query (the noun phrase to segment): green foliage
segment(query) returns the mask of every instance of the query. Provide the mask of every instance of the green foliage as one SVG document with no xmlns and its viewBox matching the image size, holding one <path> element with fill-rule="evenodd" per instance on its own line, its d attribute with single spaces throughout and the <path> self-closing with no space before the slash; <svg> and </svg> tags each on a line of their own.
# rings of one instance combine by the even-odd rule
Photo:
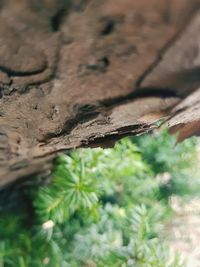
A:
<svg viewBox="0 0 200 267">
<path fill-rule="evenodd" d="M 173 258 L 161 239 L 164 221 L 172 215 L 168 202 L 170 196 L 176 194 L 181 195 L 197 193 L 200 188 L 198 181 L 195 177 L 196 139 L 191 139 L 179 145 L 175 146 L 175 137 L 169 136 L 165 130 L 161 135 L 151 136 L 143 136 L 136 138 L 127 138 L 117 143 L 113 149 L 80 149 L 69 154 L 60 156 L 57 160 L 53 172 L 53 179 L 51 183 L 38 189 L 31 187 L 25 189 L 25 199 L 20 201 L 21 209 L 14 213 L 12 208 L 1 210 L 0 229 L 0 267 L 40 267 L 44 266 L 55 267 L 137 267 L 180 267 L 185 265 L 177 258 Z"/>
<path fill-rule="evenodd" d="M 71 215 L 75 213 L 75 211 L 79 211 L 87 209 L 91 209 L 96 204 L 98 199 L 96 193 L 98 189 L 95 184 L 95 177 L 89 174 L 85 164 L 82 158 L 78 156 L 74 153 L 72 153 L 71 157 L 65 156 L 60 157 L 55 168 L 53 176 L 54 177 L 52 185 L 48 187 L 41 189 L 35 201 L 36 210 L 40 218 L 44 220 L 53 219 L 53 221 L 60 223 L 64 222 Z"/>
<path fill-rule="evenodd" d="M 191 138 L 186 140 L 180 144 L 176 144 L 176 136 L 169 136 L 167 130 L 163 130 L 162 134 L 154 133 L 151 138 L 150 136 L 146 135 L 141 138 L 132 138 L 133 142 L 137 144 L 143 152 L 143 159 L 150 165 L 153 172 L 155 176 L 158 176 L 165 181 L 164 177 L 168 176 L 168 181 L 163 183 L 160 187 L 161 198 L 167 198 L 174 194 L 178 195 L 182 195 L 191 194 L 189 195 L 199 194 L 199 187 L 200 183 L 198 177 L 196 175 L 198 165 L 197 164 L 197 153 L 195 148 L 198 142 L 197 138 Z M 192 177 L 194 179 L 188 179 L 188 177 Z"/>
</svg>

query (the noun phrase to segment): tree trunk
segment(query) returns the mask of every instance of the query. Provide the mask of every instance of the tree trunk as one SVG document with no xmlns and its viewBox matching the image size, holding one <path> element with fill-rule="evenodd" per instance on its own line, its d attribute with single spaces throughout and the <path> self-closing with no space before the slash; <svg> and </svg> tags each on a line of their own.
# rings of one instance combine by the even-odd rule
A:
<svg viewBox="0 0 200 267">
<path fill-rule="evenodd" d="M 52 160 L 58 152 L 80 147 L 110 146 L 118 139 L 127 135 L 134 135 L 146 132 L 156 127 L 160 119 L 166 122 L 172 132 L 179 131 L 179 140 L 198 133 L 200 126 L 200 41 L 199 37 L 200 29 L 200 23 L 199 0 L 75 0 L 71 1 L 63 0 L 0 0 L 0 186 L 22 177 L 44 173 L 51 170 Z"/>
</svg>

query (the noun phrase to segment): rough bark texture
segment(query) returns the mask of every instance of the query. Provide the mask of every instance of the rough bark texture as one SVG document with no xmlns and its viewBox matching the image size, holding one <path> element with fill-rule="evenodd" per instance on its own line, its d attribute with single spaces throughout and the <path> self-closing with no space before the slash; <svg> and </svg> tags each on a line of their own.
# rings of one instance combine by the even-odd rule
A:
<svg viewBox="0 0 200 267">
<path fill-rule="evenodd" d="M 53 158 L 58 152 L 83 146 L 108 146 L 123 136 L 139 134 L 148 131 L 156 126 L 156 122 L 162 118 L 167 122 L 172 132 L 179 131 L 179 141 L 193 134 L 198 134 L 200 127 L 200 20 L 200 0 L 76 0 L 72 1 L 62 0 L 0 0 L 0 186 L 27 175 L 49 172 Z"/>
</svg>

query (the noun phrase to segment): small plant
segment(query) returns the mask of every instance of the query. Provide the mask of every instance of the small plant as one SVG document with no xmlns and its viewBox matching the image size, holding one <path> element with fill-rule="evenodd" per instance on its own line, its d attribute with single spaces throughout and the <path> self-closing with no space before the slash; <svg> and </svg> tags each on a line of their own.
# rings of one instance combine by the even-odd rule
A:
<svg viewBox="0 0 200 267">
<path fill-rule="evenodd" d="M 184 195 L 189 194 L 193 195 L 200 191 L 198 180 L 194 178 L 196 154 L 196 139 L 187 140 L 179 145 L 175 145 L 175 138 L 165 131 L 159 136 L 143 136 L 136 138 L 127 138 L 117 143 L 113 149 L 80 149 L 59 157 L 56 161 L 53 172 L 53 178 L 50 184 L 38 188 L 34 186 L 25 188 L 16 195 L 15 201 L 11 201 L 17 203 L 18 210 L 15 205 L 2 206 L 0 221 L 0 267 L 41 267 L 45 266 L 54 267 L 105 267 L 183 267 L 184 263 L 177 258 L 171 256 L 166 246 L 161 239 L 161 235 L 165 221 L 173 214 L 168 203 L 171 195 Z M 26 196 L 18 201 L 22 193 Z"/>
</svg>

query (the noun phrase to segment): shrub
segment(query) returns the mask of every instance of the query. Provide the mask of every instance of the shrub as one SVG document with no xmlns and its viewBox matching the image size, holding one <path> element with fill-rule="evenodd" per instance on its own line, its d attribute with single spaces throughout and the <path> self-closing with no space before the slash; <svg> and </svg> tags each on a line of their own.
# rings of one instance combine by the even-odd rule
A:
<svg viewBox="0 0 200 267">
<path fill-rule="evenodd" d="M 30 267 L 57 266 L 113 267 L 177 267 L 185 265 L 177 258 L 171 257 L 167 248 L 160 238 L 165 220 L 172 216 L 168 201 L 171 195 L 197 194 L 200 188 L 198 180 L 194 178 L 197 140 L 193 138 L 178 145 L 174 144 L 176 139 L 165 131 L 160 135 L 152 135 L 135 138 L 127 138 L 117 143 L 113 149 L 80 149 L 59 157 L 56 161 L 54 169 L 52 182 L 39 188 L 31 186 L 9 192 L 16 196 L 10 198 L 11 205 L 2 205 L 0 224 L 0 266 Z"/>
</svg>

